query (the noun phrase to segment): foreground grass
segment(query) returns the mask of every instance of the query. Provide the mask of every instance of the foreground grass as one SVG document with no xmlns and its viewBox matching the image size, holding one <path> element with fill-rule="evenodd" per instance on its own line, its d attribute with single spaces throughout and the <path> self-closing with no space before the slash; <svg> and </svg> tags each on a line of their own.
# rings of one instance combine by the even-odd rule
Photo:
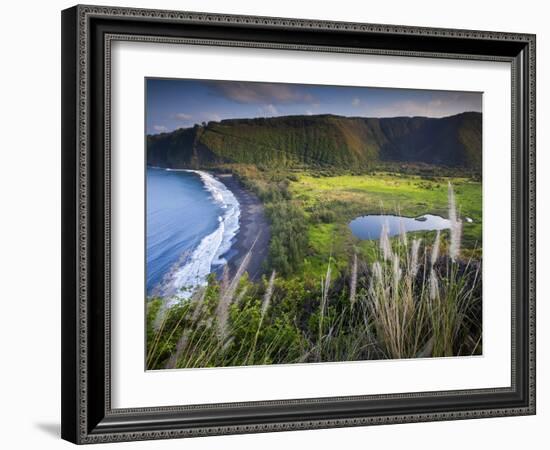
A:
<svg viewBox="0 0 550 450">
<path fill-rule="evenodd" d="M 260 283 L 251 283 L 244 275 L 233 289 L 212 277 L 207 288 L 196 293 L 192 299 L 164 308 L 162 298 L 148 301 L 147 330 L 147 369 L 158 369 L 300 363 L 469 355 L 481 354 L 481 292 L 480 267 L 477 263 L 455 264 L 447 257 L 438 257 L 431 263 L 431 249 L 418 253 L 413 262 L 412 243 L 393 246 L 391 256 L 386 260 L 380 255 L 380 260 L 369 266 L 359 258 L 353 258 L 345 275 L 336 276 L 330 263 L 325 269 L 325 274 L 316 284 L 280 278 L 274 273 Z"/>
<path fill-rule="evenodd" d="M 271 364 L 470 355 L 481 354 L 481 262 L 460 255 L 461 224 L 457 221 L 454 194 L 447 187 L 448 213 L 453 223 L 447 240 L 438 232 L 428 240 L 406 234 L 392 240 L 383 232 L 379 242 L 370 245 L 367 259 L 352 246 L 346 258 L 331 256 L 334 248 L 348 245 L 346 235 L 338 234 L 340 221 L 319 224 L 308 229 L 308 237 L 316 252 L 330 254 L 322 267 L 314 267 L 306 260 L 304 272 L 307 276 L 279 276 L 275 270 L 260 283 L 252 283 L 246 277 L 246 261 L 232 280 L 222 277 L 220 282 L 212 275 L 207 287 L 196 292 L 191 300 L 177 301 L 169 308 L 161 298 L 148 301 L 147 328 L 147 365 L 148 369 L 199 367 L 216 367 Z"/>
</svg>

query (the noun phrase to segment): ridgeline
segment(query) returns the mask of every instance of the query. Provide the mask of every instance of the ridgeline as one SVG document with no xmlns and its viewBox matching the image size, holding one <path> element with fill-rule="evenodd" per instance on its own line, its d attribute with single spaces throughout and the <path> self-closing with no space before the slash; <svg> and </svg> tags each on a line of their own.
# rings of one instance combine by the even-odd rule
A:
<svg viewBox="0 0 550 450">
<path fill-rule="evenodd" d="M 467 112 L 443 118 L 411 117 L 377 118 L 346 117 L 331 115 L 302 116 L 244 119 L 230 119 L 176 130 L 172 132 L 147 136 L 147 164 L 154 166 L 173 168 L 189 168 L 210 167 L 227 163 L 255 164 L 269 166 L 298 167 L 330 167 L 352 169 L 365 169 L 381 162 L 420 163 L 467 169 L 477 173 L 481 173 L 482 151 L 482 126 L 481 113 Z"/>
</svg>

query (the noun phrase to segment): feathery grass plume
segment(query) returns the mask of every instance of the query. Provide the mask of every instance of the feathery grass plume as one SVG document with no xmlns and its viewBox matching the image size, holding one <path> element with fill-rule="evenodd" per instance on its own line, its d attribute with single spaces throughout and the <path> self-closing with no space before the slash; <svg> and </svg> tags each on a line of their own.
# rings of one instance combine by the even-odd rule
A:
<svg viewBox="0 0 550 450">
<path fill-rule="evenodd" d="M 449 252 L 451 258 L 453 262 L 456 262 L 460 254 L 461 241 L 462 229 L 462 222 L 460 220 L 451 225 L 451 240 Z"/>
<path fill-rule="evenodd" d="M 160 341 L 161 337 L 163 333 L 166 322 L 166 318 L 167 314 L 163 314 L 162 321 L 158 326 L 156 325 L 158 318 L 158 313 L 157 316 L 154 320 L 153 324 L 153 328 L 155 332 L 155 336 L 152 345 L 148 345 L 148 349 L 146 357 L 146 363 L 148 368 L 151 363 Z"/>
<path fill-rule="evenodd" d="M 317 350 L 318 355 L 318 359 L 321 360 L 321 343 L 323 335 L 323 330 L 324 314 L 328 297 L 328 292 L 330 287 L 331 277 L 331 272 L 330 257 L 329 262 L 327 268 L 326 276 L 323 283 L 323 278 L 321 278 L 321 299 L 319 319 L 318 347 Z"/>
<path fill-rule="evenodd" d="M 377 262 L 374 262 L 372 266 L 372 270 L 374 275 L 374 279 L 382 286 L 383 285 L 382 272 L 382 268 L 380 262 L 376 261 Z"/>
<path fill-rule="evenodd" d="M 402 242 L 402 243 L 406 248 L 408 245 L 408 241 L 405 226 L 403 221 L 402 218 L 400 218 L 399 223 L 400 234 L 400 238 Z"/>
<path fill-rule="evenodd" d="M 220 296 L 218 304 L 216 311 L 216 316 L 218 328 L 218 333 L 219 337 L 223 340 L 226 336 L 228 331 L 227 328 L 227 324 L 229 316 L 229 310 L 232 298 L 229 296 Z"/>
<path fill-rule="evenodd" d="M 234 337 L 233 336 L 226 340 L 221 349 L 221 351 L 222 353 L 228 350 L 231 345 L 232 345 L 234 341 Z"/>
<path fill-rule="evenodd" d="M 163 326 L 167 310 L 169 309 L 167 305 L 167 300 L 163 299 L 160 307 L 157 312 L 153 322 L 153 329 L 158 332 L 161 327 Z"/>
<path fill-rule="evenodd" d="M 192 302 L 195 303 L 195 307 L 193 312 L 192 319 L 193 323 L 195 323 L 200 316 L 203 308 L 204 303 L 204 299 L 206 295 L 206 289 L 205 287 L 201 287 L 194 293 L 191 299 Z"/>
<path fill-rule="evenodd" d="M 357 254 L 354 254 L 354 258 L 351 272 L 350 287 L 350 304 L 353 306 L 356 300 L 357 278 Z"/>
<path fill-rule="evenodd" d="M 326 278 L 325 276 L 324 282 L 322 286 L 322 296 L 321 311 L 325 311 L 324 310 L 328 296 L 329 286 L 330 288 L 331 276 L 331 272 L 330 259 L 327 267 Z"/>
<path fill-rule="evenodd" d="M 187 345 L 189 338 L 189 330 L 184 330 L 181 336 L 176 345 L 176 350 L 170 356 L 165 365 L 165 369 L 173 369 L 177 368 L 177 363 L 184 350 Z"/>
<path fill-rule="evenodd" d="M 244 273 L 250 261 L 253 247 L 257 240 L 257 237 L 251 248 L 244 257 L 228 287 L 220 296 L 216 312 L 219 335 L 223 340 L 227 334 L 227 323 L 229 315 L 229 309 L 240 280 Z"/>
<path fill-rule="evenodd" d="M 263 299 L 262 304 L 261 313 L 253 344 L 249 352 L 247 357 L 247 361 L 251 364 L 253 364 L 258 339 L 266 313 L 269 307 L 271 300 L 273 292 L 276 275 L 276 271 L 273 271 L 270 277 Z"/>
<path fill-rule="evenodd" d="M 158 296 L 162 298 L 162 302 L 160 307 L 157 312 L 157 314 L 153 323 L 153 328 L 156 332 L 161 328 L 166 317 L 171 308 L 184 300 L 178 296 L 178 293 L 173 293 L 168 296 Z M 187 287 L 182 287 L 179 291 L 184 291 L 190 289 Z"/>
<path fill-rule="evenodd" d="M 437 261 L 439 257 L 440 239 L 440 230 L 437 230 L 435 240 L 432 248 L 431 259 L 431 265 L 433 268 L 433 266 Z"/>
<path fill-rule="evenodd" d="M 429 285 L 430 291 L 430 299 L 433 300 L 436 298 L 439 290 L 439 284 L 435 270 L 434 271 L 433 266 L 430 271 Z"/>
<path fill-rule="evenodd" d="M 240 306 L 244 298 L 248 291 L 248 286 L 244 286 L 244 287 L 239 293 L 235 301 L 235 304 L 239 306 Z"/>
<path fill-rule="evenodd" d="M 180 315 L 178 320 L 175 325 L 170 327 L 169 334 L 166 341 L 170 341 L 175 334 L 180 330 L 180 326 L 186 317 L 188 309 L 186 311 L 184 308 L 184 312 Z M 173 362 L 175 368 L 179 355 L 185 346 L 187 342 L 183 335 L 178 341 L 181 345 L 179 353 L 175 355 Z M 158 362 L 160 354 L 154 359 L 147 358 L 147 365 L 156 366 Z M 158 330 L 158 337 L 160 339 L 163 330 Z M 171 311 L 167 311 L 166 315 L 168 316 Z M 154 356 L 154 351 L 153 353 L 150 357 Z M 157 342 L 158 345 L 158 338 Z"/>
<path fill-rule="evenodd" d="M 453 189 L 450 180 L 448 183 L 448 199 L 449 219 L 452 223 L 453 222 L 457 221 L 456 207 L 456 203 Z"/>
<path fill-rule="evenodd" d="M 419 266 L 418 262 L 420 245 L 423 239 L 419 238 L 420 239 L 413 239 L 411 249 L 410 258 L 409 273 L 412 278 L 415 278 L 418 272 Z"/>
<path fill-rule="evenodd" d="M 269 307 L 273 292 L 274 284 L 276 275 L 276 271 L 273 271 L 270 277 L 266 291 L 264 295 L 263 301 L 262 304 L 262 311 L 261 313 L 263 318 Z"/>
<path fill-rule="evenodd" d="M 379 239 L 380 244 L 380 248 L 384 259 L 386 262 L 392 258 L 392 252 L 391 243 L 389 239 L 389 227 L 387 222 L 384 222 L 381 229 L 380 240 Z"/>
<path fill-rule="evenodd" d="M 223 270 L 220 282 L 220 292 L 222 293 L 226 291 L 229 287 L 230 283 L 229 276 L 229 269 L 227 263 L 223 268 Z"/>
<path fill-rule="evenodd" d="M 394 253 L 392 263 L 393 280 L 394 284 L 394 293 L 397 293 L 397 291 L 401 277 L 402 272 L 400 266 L 400 259 L 398 255 Z"/>
<path fill-rule="evenodd" d="M 449 253 L 451 258 L 454 263 L 459 256 L 461 243 L 462 225 L 462 221 L 458 217 L 456 209 L 456 202 L 455 198 L 454 191 L 450 182 L 448 184 L 448 202 L 450 226 L 450 244 Z"/>
</svg>

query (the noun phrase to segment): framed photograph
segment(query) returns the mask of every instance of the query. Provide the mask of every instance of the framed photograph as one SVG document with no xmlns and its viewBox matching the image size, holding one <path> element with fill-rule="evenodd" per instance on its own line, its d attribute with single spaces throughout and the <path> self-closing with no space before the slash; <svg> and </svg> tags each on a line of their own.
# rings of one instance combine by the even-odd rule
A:
<svg viewBox="0 0 550 450">
<path fill-rule="evenodd" d="M 76 6 L 62 12 L 62 437 L 76 444 L 535 414 L 535 35 L 89 6 Z"/>
</svg>

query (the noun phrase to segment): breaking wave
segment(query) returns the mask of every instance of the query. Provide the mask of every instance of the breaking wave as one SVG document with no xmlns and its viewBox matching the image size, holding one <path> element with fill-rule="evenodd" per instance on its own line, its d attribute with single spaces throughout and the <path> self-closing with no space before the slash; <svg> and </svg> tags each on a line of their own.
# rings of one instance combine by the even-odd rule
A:
<svg viewBox="0 0 550 450">
<path fill-rule="evenodd" d="M 185 252 L 164 277 L 155 294 L 163 297 L 182 298 L 189 298 L 198 287 L 206 285 L 208 276 L 214 269 L 227 263 L 224 256 L 231 248 L 233 241 L 239 230 L 240 206 L 234 194 L 221 182 L 212 175 L 206 172 L 197 170 L 185 170 L 183 171 L 195 173 L 200 177 L 205 189 L 209 192 L 214 203 L 221 209 L 222 213 L 218 218 L 218 227 L 211 233 L 203 238 L 195 249 Z"/>
</svg>

